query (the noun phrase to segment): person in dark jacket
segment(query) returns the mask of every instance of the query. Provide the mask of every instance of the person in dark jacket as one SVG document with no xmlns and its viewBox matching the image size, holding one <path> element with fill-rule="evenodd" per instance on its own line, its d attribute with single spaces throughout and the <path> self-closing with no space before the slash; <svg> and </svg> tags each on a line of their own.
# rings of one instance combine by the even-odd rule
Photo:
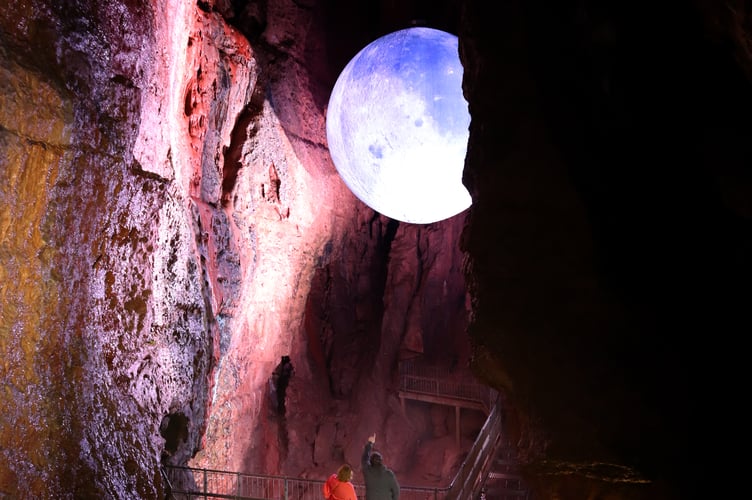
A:
<svg viewBox="0 0 752 500">
<path fill-rule="evenodd" d="M 365 482 L 366 490 L 366 500 L 399 500 L 400 494 L 400 488 L 394 472 L 384 465 L 382 455 L 377 451 L 373 450 L 376 438 L 375 432 L 373 435 L 369 436 L 362 455 L 361 464 Z"/>
</svg>

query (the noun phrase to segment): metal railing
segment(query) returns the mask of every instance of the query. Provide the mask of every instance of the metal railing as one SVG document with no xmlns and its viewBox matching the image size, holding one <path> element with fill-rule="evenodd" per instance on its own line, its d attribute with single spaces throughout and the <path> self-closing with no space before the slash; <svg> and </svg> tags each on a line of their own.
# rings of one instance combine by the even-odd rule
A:
<svg viewBox="0 0 752 500">
<path fill-rule="evenodd" d="M 496 395 L 495 390 L 476 381 L 469 372 L 461 371 L 451 374 L 434 366 L 424 364 L 414 360 L 406 360 L 399 363 L 400 381 L 400 390 L 406 392 L 438 396 L 481 403 L 489 412 Z"/>
<path fill-rule="evenodd" d="M 274 476 L 254 474 L 246 474 L 224 471 L 176 466 L 164 466 L 168 485 L 168 498 L 175 500 L 210 499 L 255 500 L 319 500 L 323 497 L 322 489 L 324 481 L 281 476 Z M 448 488 L 435 488 L 402 486 L 399 497 L 403 500 L 445 500 Z M 365 485 L 354 482 L 356 493 L 359 498 L 365 498 Z"/>
<path fill-rule="evenodd" d="M 447 495 L 447 499 L 473 499 L 479 497 L 483 484 L 491 469 L 493 460 L 501 442 L 501 411 L 498 393 L 488 417 L 468 454 L 451 484 Z"/>
<path fill-rule="evenodd" d="M 280 499 L 295 498 L 312 500 L 320 496 L 321 486 L 308 481 L 287 477 L 247 474 L 207 469 L 199 469 L 187 467 L 166 466 L 166 475 L 168 479 L 170 498 L 177 499 L 210 498 L 241 499 Z"/>
</svg>

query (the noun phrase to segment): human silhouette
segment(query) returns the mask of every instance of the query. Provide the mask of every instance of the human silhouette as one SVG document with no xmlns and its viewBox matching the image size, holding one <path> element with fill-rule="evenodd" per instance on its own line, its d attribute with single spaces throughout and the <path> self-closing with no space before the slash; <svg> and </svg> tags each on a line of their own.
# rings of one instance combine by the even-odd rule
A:
<svg viewBox="0 0 752 500">
<path fill-rule="evenodd" d="M 398 500 L 400 496 L 400 488 L 394 472 L 384 465 L 381 453 L 373 450 L 377 434 L 373 433 L 368 439 L 365 445 L 361 460 L 361 464 L 365 482 L 366 490 L 366 500 Z"/>
<path fill-rule="evenodd" d="M 353 485 L 351 481 L 353 474 L 353 470 L 349 464 L 342 464 L 339 468 L 336 474 L 332 474 L 325 483 L 322 488 L 323 493 L 326 500 L 357 500 L 357 496 Z"/>
</svg>

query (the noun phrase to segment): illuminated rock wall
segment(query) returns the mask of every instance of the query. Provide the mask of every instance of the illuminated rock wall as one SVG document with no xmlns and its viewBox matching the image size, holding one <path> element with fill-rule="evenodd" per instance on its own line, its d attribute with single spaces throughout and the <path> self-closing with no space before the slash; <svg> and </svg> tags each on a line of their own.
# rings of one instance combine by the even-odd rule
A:
<svg viewBox="0 0 752 500">
<path fill-rule="evenodd" d="M 406 472 L 422 431 L 406 421 L 393 392 L 393 371 L 400 356 L 419 353 L 442 354 L 441 344 L 456 345 L 453 332 L 464 330 L 467 312 L 458 241 L 462 217 L 423 228 L 395 225 L 358 202 L 340 182 L 327 153 L 324 129 L 326 97 L 334 76 L 321 60 L 323 11 L 278 1 L 257 11 L 232 12 L 227 5 L 168 0 L 87 6 L 32 2 L 0 16 L 2 214 L 0 221 L 3 409 L 0 419 L 0 493 L 48 498 L 161 498 L 160 461 L 229 470 L 323 477 L 345 460 L 357 463 L 364 438 L 376 429 L 383 451 L 393 451 L 392 466 Z M 286 415 L 277 414 L 270 403 L 269 378 L 283 355 L 289 355 L 296 369 L 287 392 Z M 424 297 L 423 291 L 440 287 L 443 301 Z M 246 37 L 224 19 L 246 21 Z M 263 37 L 252 30 L 263 25 Z"/>
</svg>

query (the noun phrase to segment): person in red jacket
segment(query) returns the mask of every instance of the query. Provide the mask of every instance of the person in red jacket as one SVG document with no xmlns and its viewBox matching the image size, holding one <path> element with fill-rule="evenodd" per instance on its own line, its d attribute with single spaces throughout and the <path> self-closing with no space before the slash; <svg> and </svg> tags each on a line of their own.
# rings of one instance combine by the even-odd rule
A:
<svg viewBox="0 0 752 500">
<path fill-rule="evenodd" d="M 337 474 L 332 474 L 327 480 L 323 486 L 323 491 L 324 497 L 328 500 L 357 500 L 357 496 L 353 485 L 351 481 L 354 472 L 349 464 L 344 464 L 338 468 Z"/>
</svg>

